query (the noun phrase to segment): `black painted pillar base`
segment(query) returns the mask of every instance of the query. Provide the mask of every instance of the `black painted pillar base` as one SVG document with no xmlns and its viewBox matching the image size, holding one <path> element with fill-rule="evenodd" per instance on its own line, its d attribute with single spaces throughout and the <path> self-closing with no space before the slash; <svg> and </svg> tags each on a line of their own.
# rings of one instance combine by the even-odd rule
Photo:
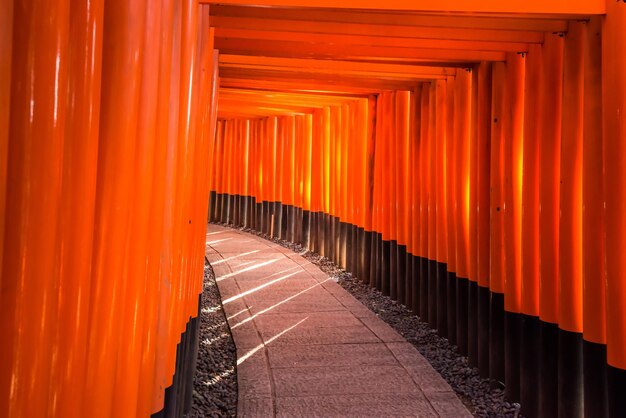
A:
<svg viewBox="0 0 626 418">
<path fill-rule="evenodd" d="M 540 347 L 539 366 L 540 370 L 539 377 L 539 412 L 538 416 L 542 418 L 552 418 L 558 416 L 558 340 L 559 330 L 556 324 L 540 321 Z"/>
<path fill-rule="evenodd" d="M 539 412 L 539 393 L 537 390 L 539 382 L 539 364 L 541 341 L 540 343 L 541 331 L 539 318 L 535 316 L 525 315 L 521 315 L 521 340 L 520 359 L 521 363 L 520 380 L 520 385 L 521 411 L 522 415 L 529 417 L 537 417 Z"/>
<path fill-rule="evenodd" d="M 593 417 L 604 418 L 608 417 L 608 399 L 607 376 L 607 358 L 606 345 L 590 342 L 583 339 L 583 368 L 584 390 L 584 417 Z M 626 397 L 626 388 L 625 386 L 622 395 Z"/>
<path fill-rule="evenodd" d="M 490 296 L 490 300 L 489 343 L 489 377 L 494 383 L 499 385 L 504 383 L 505 379 L 504 356 L 504 294 L 492 292 Z"/>
<path fill-rule="evenodd" d="M 617 368 L 609 365 L 607 368 L 608 396 L 608 401 L 609 417 L 611 418 L 626 417 L 626 404 L 625 399 L 626 395 L 626 370 Z"/>
<path fill-rule="evenodd" d="M 311 213 L 307 210 L 302 210 L 302 222 L 301 243 L 306 250 L 311 250 L 311 236 L 312 238 L 311 231 Z"/>
<path fill-rule="evenodd" d="M 584 413 L 583 392 L 583 353 L 582 334 L 559 329 L 558 357 L 558 418 L 582 418 Z"/>
<path fill-rule="evenodd" d="M 180 418 L 190 413 L 192 405 L 193 385 L 194 376 L 196 371 L 196 365 L 198 352 L 199 334 L 199 316 L 201 303 L 198 303 L 198 316 L 191 318 L 186 325 L 185 330 L 181 335 L 180 340 L 176 348 L 176 354 L 175 367 L 172 385 L 165 389 L 164 400 L 164 406 L 162 410 L 151 415 L 151 418 Z"/>
<path fill-rule="evenodd" d="M 521 314 L 515 313 L 505 311 L 504 317 L 505 321 L 505 374 L 506 378 L 505 383 L 505 395 L 506 399 L 512 402 L 520 402 L 520 360 L 521 326 Z"/>
<path fill-rule="evenodd" d="M 406 257 L 407 255 L 406 246 L 398 243 L 396 248 L 397 252 L 395 260 L 396 266 L 396 282 L 397 298 L 398 302 L 406 306 Z"/>
<path fill-rule="evenodd" d="M 337 260 L 336 264 L 340 267 L 345 270 L 347 267 L 347 251 L 348 229 L 348 225 L 344 222 L 338 220 L 337 223 L 338 247 L 337 250 Z"/>
<path fill-rule="evenodd" d="M 420 313 L 420 263 L 421 265 L 420 257 L 413 255 L 411 256 L 412 270 L 412 309 L 413 313 L 419 315 Z"/>
<path fill-rule="evenodd" d="M 489 328 L 490 294 L 489 287 L 478 286 L 478 309 L 477 314 L 478 330 L 478 368 L 480 376 L 487 379 L 489 376 L 489 352 L 490 348 L 489 341 Z"/>
<path fill-rule="evenodd" d="M 445 338 L 448 336 L 447 319 L 447 289 L 448 281 L 447 264 L 438 262 L 437 265 L 437 288 L 436 292 L 437 296 L 436 298 L 437 304 L 436 314 L 437 322 L 437 330 L 439 335 Z"/>
<path fill-rule="evenodd" d="M 423 322 L 428 322 L 429 308 L 429 303 L 428 299 L 429 295 L 429 279 L 428 275 L 429 267 L 429 260 L 425 257 L 420 257 L 420 265 L 419 272 L 420 270 L 419 301 L 420 299 L 419 316 Z"/>
<path fill-rule="evenodd" d="M 474 281 L 469 281 L 468 288 L 468 361 L 471 366 L 478 367 L 478 284 Z"/>
<path fill-rule="evenodd" d="M 404 263 L 405 267 L 404 282 L 404 303 L 407 308 L 413 310 L 413 255 L 407 251 L 405 246 L 404 258 L 400 261 Z"/>
<path fill-rule="evenodd" d="M 369 257 L 371 249 L 371 232 L 363 230 L 365 228 L 358 228 L 358 244 L 358 258 L 357 277 L 365 283 L 369 283 Z"/>
<path fill-rule="evenodd" d="M 448 340 L 450 344 L 457 345 L 457 306 L 456 302 L 457 282 L 456 274 L 453 272 L 447 272 L 446 277 L 447 282 L 446 291 L 446 303 L 447 335 Z"/>
<path fill-rule="evenodd" d="M 217 193 L 214 191 L 210 191 L 209 202 L 209 207 L 207 217 L 208 222 L 214 222 L 216 218 L 215 215 L 217 199 Z"/>
<path fill-rule="evenodd" d="M 381 278 L 380 289 L 382 293 L 386 296 L 390 296 L 390 287 L 391 269 L 390 265 L 391 247 L 391 242 L 386 240 L 382 240 L 381 274 Z"/>
<path fill-rule="evenodd" d="M 437 327 L 437 276 L 438 264 L 436 260 L 430 260 L 429 258 L 428 265 L 428 322 L 431 328 L 436 329 Z"/>
<path fill-rule="evenodd" d="M 456 314 L 456 342 L 459 353 L 466 356 L 468 352 L 468 293 L 469 281 L 467 278 L 457 277 L 456 296 L 456 303 L 457 307 Z"/>
<path fill-rule="evenodd" d="M 397 241 L 393 240 L 390 243 L 389 270 L 390 271 L 389 286 L 389 296 L 394 300 L 398 300 L 398 267 L 397 263 L 398 257 L 398 245 Z"/>
</svg>

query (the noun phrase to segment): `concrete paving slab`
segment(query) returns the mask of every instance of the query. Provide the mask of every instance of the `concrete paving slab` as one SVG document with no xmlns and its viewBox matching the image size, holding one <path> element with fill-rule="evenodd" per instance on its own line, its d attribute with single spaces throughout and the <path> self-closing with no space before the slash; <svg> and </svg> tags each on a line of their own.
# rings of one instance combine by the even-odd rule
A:
<svg viewBox="0 0 626 418">
<path fill-rule="evenodd" d="M 276 368 L 272 370 L 274 380 L 276 397 L 297 396 L 315 396 L 343 394 L 348 395 L 370 393 L 412 393 L 416 396 L 422 396 L 421 392 L 410 377 L 402 367 L 395 365 L 393 366 L 371 366 L 358 368 L 352 367 L 310 367 L 305 369 L 296 367 L 292 368 Z"/>
<path fill-rule="evenodd" d="M 214 225 L 208 228 L 206 254 L 214 269 L 224 308 L 235 342 L 238 360 L 237 371 L 239 389 L 238 415 L 245 417 L 328 417 L 377 416 L 464 417 L 471 416 L 447 383 L 434 370 L 415 348 L 319 269 L 296 253 L 253 235 Z"/>
<path fill-rule="evenodd" d="M 285 397 L 277 399 L 276 410 L 276 416 L 281 417 L 375 417 L 408 417 L 433 418 L 438 416 L 428 401 L 422 397 L 417 397 L 412 394 L 359 394 L 346 396 Z"/>
<path fill-rule="evenodd" d="M 361 343 L 355 344 L 346 343 L 342 344 L 314 345 L 302 346 L 295 349 L 291 346 L 281 345 L 272 345 L 267 347 L 267 351 L 271 368 L 316 367 L 360 367 L 364 366 L 397 365 L 397 361 L 391 352 L 385 349 L 383 343 Z"/>
</svg>

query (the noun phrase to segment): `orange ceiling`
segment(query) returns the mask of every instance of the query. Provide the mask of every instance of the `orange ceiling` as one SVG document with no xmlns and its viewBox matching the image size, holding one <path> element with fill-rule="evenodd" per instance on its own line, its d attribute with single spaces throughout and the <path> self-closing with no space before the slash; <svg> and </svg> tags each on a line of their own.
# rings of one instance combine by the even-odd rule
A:
<svg viewBox="0 0 626 418">
<path fill-rule="evenodd" d="M 215 27 L 215 48 L 220 52 L 219 63 L 220 87 L 219 118 L 255 118 L 272 115 L 303 113 L 327 105 L 334 105 L 382 91 L 409 89 L 421 82 L 453 76 L 459 68 L 469 67 L 481 61 L 503 61 L 508 53 L 525 53 L 531 44 L 542 43 L 545 33 L 566 32 L 569 19 L 580 20 L 591 14 L 603 13 L 604 1 L 544 0 L 520 0 L 509 2 L 486 0 L 440 0 L 427 2 L 399 0 L 375 1 L 342 1 L 254 0 L 255 6 L 244 5 L 245 1 L 227 0 L 211 6 L 211 26 Z M 317 6 L 331 6 L 336 8 L 310 7 L 311 3 Z"/>
</svg>

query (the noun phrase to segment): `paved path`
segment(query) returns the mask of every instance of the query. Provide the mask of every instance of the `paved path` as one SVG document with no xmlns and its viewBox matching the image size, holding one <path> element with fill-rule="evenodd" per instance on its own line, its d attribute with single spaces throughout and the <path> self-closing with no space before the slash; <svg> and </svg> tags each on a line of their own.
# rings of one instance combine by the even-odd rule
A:
<svg viewBox="0 0 626 418">
<path fill-rule="evenodd" d="M 304 416 L 308 417 L 389 416 L 449 417 L 459 418 L 471 416 L 448 385 L 434 370 L 415 348 L 319 269 L 298 254 L 261 238 L 235 230 L 211 225 L 207 233 L 206 255 L 213 268 L 237 349 L 238 401 L 238 416 L 281 417 Z"/>
</svg>

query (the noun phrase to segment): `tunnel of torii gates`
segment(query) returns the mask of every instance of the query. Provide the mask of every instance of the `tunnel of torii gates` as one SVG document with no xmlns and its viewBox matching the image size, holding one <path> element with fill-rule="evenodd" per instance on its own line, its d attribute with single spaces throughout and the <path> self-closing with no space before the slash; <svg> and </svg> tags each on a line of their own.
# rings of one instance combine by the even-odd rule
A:
<svg viewBox="0 0 626 418">
<path fill-rule="evenodd" d="M 0 10 L 0 417 L 94 417 L 179 416 L 189 410 L 198 334 L 198 301 L 202 283 L 207 219 L 251 228 L 294 242 L 332 259 L 360 279 L 409 307 L 466 355 L 484 376 L 505 384 L 506 398 L 520 402 L 525 417 L 626 417 L 626 3 L 612 0 L 484 0 L 352 1 L 255 0 L 256 8 L 231 0 L 212 4 L 190 0 L 2 0 Z"/>
</svg>

